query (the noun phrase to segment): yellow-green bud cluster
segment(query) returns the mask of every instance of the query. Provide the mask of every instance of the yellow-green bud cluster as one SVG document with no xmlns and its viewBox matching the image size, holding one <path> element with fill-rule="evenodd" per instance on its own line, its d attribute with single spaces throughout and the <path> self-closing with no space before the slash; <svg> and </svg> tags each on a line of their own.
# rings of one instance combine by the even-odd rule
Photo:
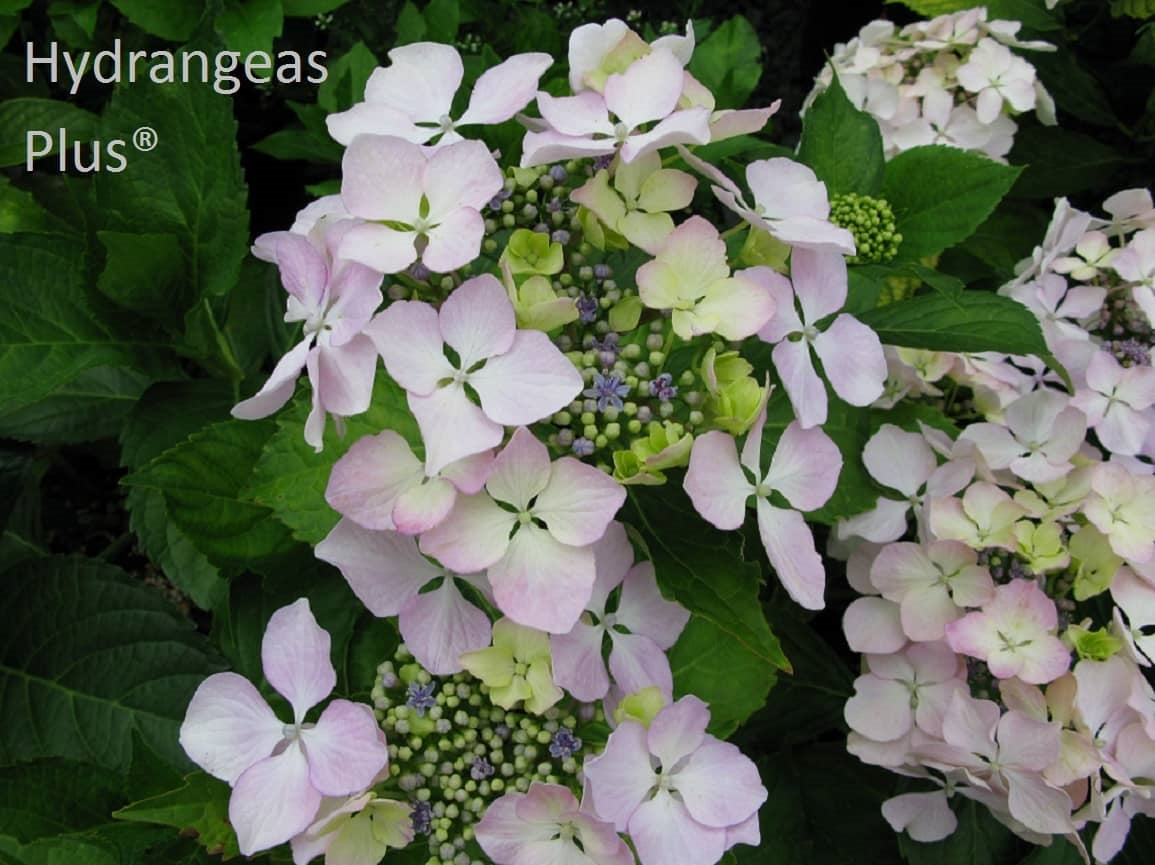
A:
<svg viewBox="0 0 1155 865">
<path fill-rule="evenodd" d="M 574 734 L 578 718 L 554 706 L 541 717 L 502 709 L 488 701 L 488 687 L 465 672 L 437 678 L 420 666 L 402 644 L 391 659 L 381 663 L 371 696 L 376 715 L 389 743 L 389 778 L 385 785 L 399 798 L 407 798 L 414 806 L 415 845 L 428 844 L 428 865 L 480 865 L 487 861 L 474 839 L 474 827 L 491 803 L 508 791 L 526 792 L 533 781 L 567 785 L 580 795 L 581 740 Z M 569 746 L 558 750 L 557 741 Z"/>
<path fill-rule="evenodd" d="M 895 257 L 903 236 L 898 232 L 893 211 L 886 200 L 853 193 L 847 193 L 831 197 L 829 218 L 831 222 L 848 230 L 855 236 L 856 255 L 847 259 L 850 264 L 886 263 Z"/>
</svg>

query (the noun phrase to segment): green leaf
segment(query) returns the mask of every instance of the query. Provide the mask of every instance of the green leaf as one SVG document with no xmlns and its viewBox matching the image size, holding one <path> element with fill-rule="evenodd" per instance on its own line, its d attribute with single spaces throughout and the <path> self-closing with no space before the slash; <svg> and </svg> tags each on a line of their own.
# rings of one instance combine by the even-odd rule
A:
<svg viewBox="0 0 1155 865">
<path fill-rule="evenodd" d="M 1111 107 L 1111 101 L 1108 94 L 1096 78 L 1080 65 L 1074 53 L 1064 45 L 1055 52 L 1032 52 L 1030 60 L 1035 67 L 1040 80 L 1052 96 L 1058 108 L 1088 123 L 1105 127 L 1116 127 L 1119 121 Z"/>
<path fill-rule="evenodd" d="M 154 0 L 109 0 L 119 11 L 134 24 L 149 33 L 174 42 L 185 42 L 191 37 L 205 12 L 205 4 L 199 0 L 170 0 L 170 2 L 158 3 Z"/>
<path fill-rule="evenodd" d="M 41 837 L 79 830 L 107 822 L 109 814 L 123 803 L 122 780 L 116 773 L 89 764 L 62 760 L 44 760 L 0 769 L 0 835 L 8 835 L 23 843 Z"/>
<path fill-rule="evenodd" d="M 897 865 L 901 862 L 893 832 L 881 816 L 880 805 L 893 789 L 893 776 L 884 770 L 862 764 L 846 752 L 843 743 L 823 743 L 801 748 L 785 749 L 760 760 L 760 767 L 769 798 L 759 814 L 762 842 L 758 848 L 739 846 L 734 848 L 738 865 L 862 865 Z"/>
<path fill-rule="evenodd" d="M 37 139 L 29 141 L 29 133 L 34 130 L 48 133 L 53 142 L 51 153 L 56 153 L 58 149 L 60 128 L 67 131 L 66 143 L 70 149 L 72 142 L 88 142 L 95 136 L 98 120 L 95 115 L 68 102 L 30 97 L 21 97 L 0 102 L 0 166 L 25 164 L 32 147 L 41 148 L 46 143 Z"/>
<path fill-rule="evenodd" d="M 710 733 L 725 739 L 742 723 L 764 705 L 767 696 L 777 679 L 775 667 L 748 649 L 710 620 L 694 615 L 676 643 L 669 651 L 669 661 L 673 675 L 675 699 L 687 694 L 694 694 L 710 705 Z"/>
<path fill-rule="evenodd" d="M 242 261 L 248 253 L 247 195 L 235 142 L 237 128 L 230 100 L 201 84 L 148 85 L 119 87 L 101 121 L 101 139 L 132 139 L 135 130 L 145 125 L 155 130 L 157 143 L 150 152 L 129 151 L 127 169 L 119 173 L 102 172 L 93 177 L 103 229 L 147 238 L 164 233 L 177 240 L 188 287 L 174 304 L 168 285 L 152 286 L 151 308 L 159 308 L 167 299 L 174 308 L 171 315 L 182 316 L 194 300 L 207 295 L 226 295 L 236 283 Z M 122 293 L 131 291 L 138 307 L 143 304 L 148 285 L 121 289 Z M 121 269 L 101 283 L 102 292 L 116 294 L 109 281 L 115 277 L 133 278 Z"/>
<path fill-rule="evenodd" d="M 904 833 L 898 836 L 900 851 L 909 865 L 1003 865 L 1016 846 L 1015 836 L 992 816 L 984 806 L 962 796 L 955 796 L 951 801 L 958 820 L 958 827 L 952 835 L 942 841 L 931 843 L 914 842 Z"/>
<path fill-rule="evenodd" d="M 36 199 L 32 194 L 12 184 L 6 176 L 0 176 L 0 234 L 10 234 L 22 232 L 33 233 L 51 233 L 57 228 L 54 218 Z"/>
<path fill-rule="evenodd" d="M 144 331 L 121 337 L 98 319 L 87 299 L 84 287 L 84 250 L 66 239 L 32 235 L 0 236 L 0 285 L 4 286 L 6 314 L 0 318 L 0 343 L 6 347 L 0 354 L 0 430 L 0 435 L 52 436 L 52 419 L 69 423 L 59 412 L 74 398 L 123 402 L 123 408 L 131 408 L 132 379 L 145 375 L 173 374 L 167 346 Z M 36 404 L 60 394 L 56 402 L 36 409 Z M 42 411 L 41 423 L 34 424 L 36 411 Z M 118 368 L 117 373 L 99 371 Z M 26 409 L 33 413 L 17 414 Z"/>
<path fill-rule="evenodd" d="M 719 108 L 738 108 L 743 106 L 758 85 L 762 70 L 762 46 L 756 31 L 744 16 L 736 15 L 722 24 L 697 46 L 689 67 L 692 74 L 713 92 Z"/>
<path fill-rule="evenodd" d="M 124 419 L 146 388 L 153 382 L 154 374 L 126 367 L 96 367 L 79 371 L 74 378 L 56 388 L 52 394 L 32 405 L 7 413 L 0 422 L 0 434 L 16 439 L 53 443 L 78 443 L 116 436 Z"/>
<path fill-rule="evenodd" d="M 364 414 L 346 419 L 346 434 L 339 437 L 333 425 L 327 425 L 323 450 L 317 454 L 304 439 L 305 421 L 311 409 L 311 400 L 303 392 L 277 420 L 277 430 L 263 450 L 245 494 L 254 501 L 270 508 L 279 520 L 291 529 L 294 537 L 312 545 L 322 540 L 338 521 L 338 514 L 325 502 L 324 493 L 332 466 L 359 437 L 389 429 L 397 431 L 416 449 L 421 447 L 421 437 L 415 421 L 408 409 L 405 392 L 383 372 L 378 371 L 370 409 Z"/>
<path fill-rule="evenodd" d="M 427 28 L 426 37 L 431 41 L 450 43 L 456 41 L 461 13 L 458 0 L 430 0 L 422 12 Z"/>
<path fill-rule="evenodd" d="M 881 133 L 877 123 L 870 115 L 855 108 L 846 96 L 836 73 L 830 86 L 817 97 L 804 115 L 802 136 L 799 144 L 798 159 L 812 168 L 820 180 L 824 181 L 831 196 L 849 193 L 877 196 L 882 186 L 885 162 Z"/>
<path fill-rule="evenodd" d="M 228 804 L 231 788 L 225 783 L 200 771 L 187 776 L 181 788 L 133 803 L 113 813 L 114 817 L 121 820 L 165 825 L 174 827 L 185 833 L 195 832 L 199 841 L 209 852 L 222 855 L 225 860 L 239 854 L 235 833 L 228 821 Z"/>
<path fill-rule="evenodd" d="M 1029 257 L 1038 238 L 1044 237 L 1049 215 L 1036 206 L 1013 200 L 1005 200 L 996 210 L 959 248 L 977 257 L 994 271 L 997 283 L 1001 285 L 1013 278 L 1015 265 L 1024 258 Z"/>
<path fill-rule="evenodd" d="M 329 73 L 325 81 L 319 85 L 317 93 L 317 105 L 327 113 L 333 113 L 346 110 L 354 104 L 363 100 L 366 82 L 378 64 L 376 58 L 364 42 L 358 41 L 350 50 L 328 65 Z"/>
<path fill-rule="evenodd" d="M 56 757 L 89 762 L 121 772 L 130 766 L 134 732 L 165 761 L 181 767 L 188 763 L 177 743 L 178 728 L 194 690 L 206 676 L 221 669 L 205 639 L 155 592 L 110 565 L 84 559 L 52 557 L 21 565 L 5 573 L 6 606 L 20 624 L 0 632 L 0 714 L 5 720 L 0 729 L 0 764 Z"/>
<path fill-rule="evenodd" d="M 844 732 L 843 708 L 853 692 L 853 673 L 831 644 L 809 624 L 801 620 L 797 606 L 783 598 L 768 605 L 767 611 L 771 624 L 794 668 L 792 675 L 781 677 L 768 699 L 765 710 L 757 714 L 743 729 L 742 736 L 758 741 L 763 749 L 789 746 L 817 739 L 833 731 Z"/>
<path fill-rule="evenodd" d="M 129 527 L 136 535 L 141 547 L 175 587 L 185 594 L 202 610 L 215 610 L 227 597 L 227 583 L 220 571 L 196 546 L 187 534 L 170 518 L 168 506 L 163 493 L 156 489 L 135 488 L 129 491 L 125 504 L 130 516 Z"/>
<path fill-rule="evenodd" d="M 894 211 L 898 231 L 904 236 L 898 252 L 900 260 L 915 260 L 936 254 L 966 239 L 992 212 L 1014 183 L 1021 169 L 1001 164 L 979 155 L 946 146 L 934 145 L 914 148 L 898 155 L 885 166 L 882 194 Z"/>
<path fill-rule="evenodd" d="M 1013 299 L 982 291 L 965 291 L 953 296 L 941 293 L 921 295 L 886 305 L 859 315 L 860 320 L 876 331 L 883 344 L 941 351 L 966 352 L 991 351 L 1022 355 L 1044 355 L 1047 350 L 1038 322 L 1030 310 Z"/>
<path fill-rule="evenodd" d="M 214 22 L 229 49 L 244 54 L 261 51 L 271 55 L 274 39 L 282 34 L 284 16 L 281 0 L 229 0 Z"/>
<path fill-rule="evenodd" d="M 408 44 L 422 40 L 426 35 L 427 29 L 425 20 L 412 0 L 407 0 L 402 6 L 396 21 L 396 34 L 395 45 L 402 45 Z"/>
<path fill-rule="evenodd" d="M 322 138 L 307 130 L 293 129 L 283 129 L 273 133 L 254 144 L 253 149 L 281 160 L 297 160 L 324 163 L 339 162 L 343 151 L 340 145 L 330 138 Z"/>
<path fill-rule="evenodd" d="M 1112 147 L 1081 133 L 1057 127 L 1053 128 L 1026 126 L 1017 132 L 1010 158 L 1012 162 L 1026 166 L 1011 192 L 1015 196 L 1050 199 L 1091 189 L 1109 187 L 1111 178 L 1125 164 L 1122 155 Z"/>
<path fill-rule="evenodd" d="M 664 594 L 680 603 L 693 613 L 710 622 L 756 657 L 780 670 L 790 670 L 790 664 L 762 612 L 758 598 L 762 581 L 760 567 L 742 560 L 741 535 L 714 530 L 704 523 L 678 485 L 669 484 L 658 488 L 632 488 L 629 492 L 627 522 L 640 531 Z"/>
<path fill-rule="evenodd" d="M 209 560 L 220 565 L 251 565 L 252 561 L 291 551 L 292 542 L 287 529 L 272 517 L 269 509 L 240 496 L 274 427 L 271 421 L 228 420 L 214 424 L 167 451 L 123 480 L 124 485 L 155 489 L 164 493 L 170 517 Z"/>
<path fill-rule="evenodd" d="M 186 282 L 184 264 L 179 242 L 173 234 L 135 233 L 100 231 L 96 234 L 105 250 L 105 266 L 98 279 L 97 285 L 101 292 L 123 308 L 163 321 L 172 328 L 181 322 L 180 311 L 191 303 L 191 287 Z"/>
<path fill-rule="evenodd" d="M 127 419 L 120 436 L 122 465 L 129 468 L 138 468 L 208 425 L 226 416 L 234 400 L 232 391 L 224 382 L 203 379 L 192 381 L 158 383 L 150 388 L 140 399 Z"/>
<path fill-rule="evenodd" d="M 0 834 L 0 861 L 6 865 L 122 865 L 116 848 L 96 838 L 80 835 L 66 835 L 40 838 L 27 845 L 20 845 L 15 839 Z"/>
</svg>

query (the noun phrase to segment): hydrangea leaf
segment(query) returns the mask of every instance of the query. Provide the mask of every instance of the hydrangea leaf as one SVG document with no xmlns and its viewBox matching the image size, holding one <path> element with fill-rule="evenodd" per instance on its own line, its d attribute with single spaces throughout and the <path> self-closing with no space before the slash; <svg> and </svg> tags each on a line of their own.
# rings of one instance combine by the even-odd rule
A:
<svg viewBox="0 0 1155 865">
<path fill-rule="evenodd" d="M 777 679 L 775 667 L 726 634 L 717 624 L 700 616 L 693 616 L 669 654 L 674 683 L 674 697 L 678 698 L 686 694 L 694 694 L 709 703 L 711 711 L 710 733 L 725 739 L 764 704 Z"/>
<path fill-rule="evenodd" d="M 864 312 L 859 318 L 877 332 L 883 344 L 940 351 L 971 352 L 993 351 L 1021 355 L 1044 355 L 1047 350 L 1038 322 L 1028 308 L 1014 300 L 987 292 L 971 290 L 950 294 L 939 292 L 916 296 Z"/>
<path fill-rule="evenodd" d="M 762 47 L 757 32 L 744 16 L 736 15 L 719 26 L 697 46 L 690 64 L 690 72 L 715 94 L 718 108 L 741 108 L 754 90 L 762 76 Z"/>
<path fill-rule="evenodd" d="M 197 772 L 186 776 L 184 785 L 178 789 L 135 802 L 114 812 L 113 816 L 121 820 L 172 826 L 184 832 L 195 832 L 200 843 L 211 853 L 218 853 L 226 860 L 239 854 L 236 835 L 228 821 L 228 804 L 230 789 L 227 784 L 202 772 Z"/>
<path fill-rule="evenodd" d="M 756 564 L 743 561 L 737 534 L 717 531 L 705 525 L 682 492 L 669 485 L 655 488 L 631 487 L 625 520 L 640 530 L 664 594 L 717 627 L 720 636 L 737 642 L 755 657 L 774 668 L 790 671 L 790 663 L 765 618 L 758 599 L 762 578 L 760 569 Z"/>
<path fill-rule="evenodd" d="M 8 835 L 23 843 L 42 837 L 83 829 L 107 822 L 112 811 L 123 803 L 122 778 L 114 772 L 88 764 L 66 760 L 52 759 L 0 768 L 0 835 Z"/>
<path fill-rule="evenodd" d="M 131 763 L 134 732 L 165 761 L 180 767 L 188 764 L 177 743 L 177 730 L 192 693 L 205 676 L 221 669 L 218 659 L 202 636 L 155 592 L 110 565 L 85 559 L 52 557 L 19 565 L 5 574 L 7 609 L 19 612 L 19 625 L 7 628 L 0 637 L 0 714 L 5 720 L 0 729 L 0 762 L 7 764 L 53 757 L 85 761 L 123 772 Z"/>
<path fill-rule="evenodd" d="M 72 239 L 33 235 L 0 235 L 0 285 L 5 286 L 6 314 L 0 320 L 0 390 L 0 435 L 30 440 L 79 441 L 113 433 L 144 388 L 155 377 L 177 374 L 169 349 L 146 332 L 122 333 L 105 323 L 89 301 L 85 287 L 84 249 Z"/>
<path fill-rule="evenodd" d="M 159 456 L 123 480 L 125 485 L 159 490 L 165 495 L 170 516 L 202 553 L 218 565 L 242 564 L 288 552 L 292 549 L 292 540 L 287 529 L 272 517 L 269 509 L 242 496 L 241 491 L 251 475 L 264 445 L 276 428 L 272 421 L 227 420 L 209 426 Z"/>
<path fill-rule="evenodd" d="M 825 182 L 829 196 L 853 193 L 876 197 L 881 187 L 885 163 L 881 133 L 877 123 L 870 115 L 855 108 L 846 95 L 836 74 L 830 85 L 815 100 L 804 115 L 802 136 L 799 145 L 798 158 L 813 169 L 820 180 Z"/>
<path fill-rule="evenodd" d="M 891 205 L 902 240 L 897 257 L 899 261 L 918 260 L 938 253 L 966 239 L 983 223 L 1014 184 L 1021 169 L 995 162 L 984 156 L 941 145 L 930 145 L 906 150 L 887 163 L 884 173 L 881 195 Z"/>
</svg>

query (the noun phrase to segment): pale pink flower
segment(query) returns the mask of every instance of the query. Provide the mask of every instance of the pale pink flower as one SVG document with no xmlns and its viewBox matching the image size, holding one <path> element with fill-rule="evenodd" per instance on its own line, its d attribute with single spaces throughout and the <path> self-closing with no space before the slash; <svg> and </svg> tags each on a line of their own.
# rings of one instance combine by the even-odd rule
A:
<svg viewBox="0 0 1155 865">
<path fill-rule="evenodd" d="M 612 826 L 582 809 L 571 790 L 559 785 L 534 782 L 526 793 L 509 792 L 489 805 L 482 820 L 474 827 L 477 841 L 494 865 L 634 865 L 634 856 Z"/>
<path fill-rule="evenodd" d="M 1066 279 L 1053 273 L 1041 274 L 1037 280 L 1012 287 L 1009 292 L 1010 296 L 1027 306 L 1038 318 L 1049 348 L 1054 352 L 1066 341 L 1089 341 L 1089 335 L 1083 324 L 1100 311 L 1106 296 L 1106 289 L 1098 286 L 1077 286 L 1069 287 Z"/>
<path fill-rule="evenodd" d="M 968 92 L 977 94 L 976 109 L 978 119 L 983 123 L 991 123 L 998 117 L 1005 101 L 1016 113 L 1033 109 L 1036 103 L 1035 70 L 1029 63 L 1011 52 L 1008 48 L 992 39 L 984 38 L 978 43 L 966 62 L 956 71 L 958 81 Z"/>
<path fill-rule="evenodd" d="M 669 50 L 656 50 L 632 62 L 624 72 L 609 75 L 602 92 L 586 90 L 572 96 L 558 98 L 539 90 L 537 104 L 546 125 L 544 130 L 527 132 L 523 144 L 522 167 L 529 167 L 573 157 L 589 157 L 619 153 L 622 161 L 628 163 L 646 153 L 677 144 L 705 144 L 711 140 L 710 112 L 706 107 L 678 108 L 684 81 L 682 64 Z"/>
<path fill-rule="evenodd" d="M 370 791 L 357 796 L 342 798 L 325 798 L 313 823 L 304 831 L 291 839 L 291 848 L 294 865 L 305 865 L 317 856 L 324 855 L 324 865 L 373 865 L 381 860 L 387 850 L 404 848 L 413 840 L 412 805 L 407 802 L 377 797 Z"/>
<path fill-rule="evenodd" d="M 820 321 L 840 311 L 846 302 L 848 281 L 845 259 L 839 253 L 797 248 L 791 254 L 791 280 L 767 269 L 759 276 L 775 302 L 776 313 L 758 333 L 761 339 L 774 345 L 772 360 L 801 425 L 808 428 L 824 423 L 827 416 L 827 398 L 825 384 L 814 368 L 813 356 L 817 354 L 826 377 L 837 395 L 851 405 L 866 406 L 881 396 L 887 376 L 887 365 L 880 341 L 875 332 L 849 314 L 841 313 L 821 331 L 816 325 Z"/>
<path fill-rule="evenodd" d="M 1075 831 L 1070 815 L 1072 803 L 1067 793 L 1047 783 L 1041 774 L 1059 758 L 1061 729 L 1058 724 L 1041 722 L 1016 711 L 1001 713 L 997 703 L 972 698 L 962 690 L 952 696 L 943 719 L 943 744 L 927 743 L 916 749 L 926 765 L 945 771 L 961 768 L 976 788 L 969 788 L 966 794 L 989 805 L 1005 801 L 1011 817 L 1033 832 L 1044 834 L 1064 834 Z"/>
<path fill-rule="evenodd" d="M 843 631 L 850 649 L 860 653 L 887 654 L 897 652 L 907 645 L 908 638 L 903 628 L 899 604 L 874 594 L 857 598 L 849 604 L 843 616 Z"/>
<path fill-rule="evenodd" d="M 778 157 L 752 162 L 747 166 L 746 179 L 754 201 L 753 205 L 747 204 L 739 187 L 715 167 L 681 147 L 678 153 L 694 168 L 715 183 L 711 190 L 722 203 L 752 225 L 794 247 L 831 250 L 850 255 L 855 251 L 853 235 L 847 230 L 829 222 L 829 204 L 826 187 L 809 167 L 788 158 Z"/>
<path fill-rule="evenodd" d="M 998 678 L 1016 677 L 1027 683 L 1042 684 L 1052 681 L 1068 671 L 1071 651 L 1057 638 L 1058 616 L 1054 602 L 1032 580 L 1016 579 L 995 588 L 994 595 L 982 608 L 946 625 L 946 638 L 952 649 L 986 662 L 992 674 Z"/>
<path fill-rule="evenodd" d="M 1116 253 L 1116 249 L 1112 247 L 1106 234 L 1100 231 L 1090 231 L 1081 238 L 1076 245 L 1074 256 L 1061 257 L 1053 263 L 1052 267 L 1056 274 L 1069 274 L 1072 279 L 1084 282 L 1091 280 L 1098 276 L 1101 270 L 1107 267 Z"/>
<path fill-rule="evenodd" d="M 1155 558 L 1155 478 L 1148 475 L 1133 475 L 1124 468 L 1114 463 L 1105 463 L 1095 466 L 1091 478 L 1092 492 L 1082 510 L 1087 519 L 1106 536 L 1113 551 L 1120 556 L 1138 564 L 1145 564 Z"/>
<path fill-rule="evenodd" d="M 291 725 L 280 722 L 252 683 L 234 673 L 216 673 L 202 682 L 193 696 L 180 730 L 180 744 L 191 759 L 207 772 L 233 786 L 228 818 L 236 832 L 241 853 L 248 855 L 279 845 L 305 830 L 315 819 L 323 796 L 342 797 L 361 792 L 369 786 L 388 761 L 387 745 L 370 707 L 340 699 L 330 702 L 315 723 L 305 723 L 306 713 L 334 689 L 337 676 L 330 660 L 330 636 L 317 624 L 306 598 L 275 611 L 268 623 L 261 645 L 262 666 L 268 683 L 291 704 L 294 716 Z"/>
<path fill-rule="evenodd" d="M 911 543 L 891 543 L 880 551 L 871 568 L 870 578 L 884 598 L 899 604 L 903 632 L 911 639 L 922 641 L 943 639 L 947 625 L 963 616 L 965 607 L 980 607 L 993 597 L 994 583 L 987 569 L 978 565 L 976 552 L 964 544 L 956 541 L 935 541 L 925 546 Z"/>
<path fill-rule="evenodd" d="M 285 321 L 304 323 L 303 339 L 278 361 L 270 377 L 257 394 L 235 405 L 231 414 L 242 419 L 262 419 L 282 407 L 292 395 L 302 369 L 306 369 L 313 392 L 312 409 L 305 423 L 305 440 L 319 452 L 322 448 L 326 412 L 345 418 L 368 410 L 377 364 L 372 342 L 363 332 L 382 301 L 380 274 L 358 263 L 338 260 L 334 251 L 351 225 L 347 223 L 324 227 L 307 237 L 286 231 L 260 235 L 253 247 L 255 256 L 278 264 L 283 285 L 289 294 Z"/>
<path fill-rule="evenodd" d="M 425 472 L 431 477 L 459 459 L 499 446 L 506 426 L 533 423 L 565 407 L 584 388 L 581 375 L 542 331 L 517 329 L 514 309 L 502 284 L 489 274 L 470 279 L 454 290 L 438 311 L 425 302 L 396 301 L 377 316 L 367 329 L 394 380 L 408 392 L 408 404 L 420 427 L 426 451 Z M 480 406 L 474 404 L 465 392 L 467 384 L 478 394 Z M 445 345 L 458 354 L 456 366 L 445 355 Z"/>
<path fill-rule="evenodd" d="M 460 654 L 489 646 L 491 631 L 489 617 L 462 594 L 458 581 L 472 585 L 487 596 L 491 591 L 482 574 L 463 575 L 448 571 L 422 556 L 413 537 L 390 531 L 376 531 L 364 528 L 348 518 L 341 520 L 316 548 L 316 557 L 338 568 L 359 600 L 376 616 L 383 618 L 397 616 L 401 636 L 417 661 L 434 675 L 447 675 L 461 671 Z M 441 581 L 433 591 L 421 591 L 435 581 Z"/>
<path fill-rule="evenodd" d="M 588 795 L 599 817 L 612 822 L 618 831 L 628 831 L 642 865 L 714 865 L 733 842 L 757 843 L 759 839 L 755 815 L 767 796 L 754 764 L 733 745 L 705 733 L 710 714 L 703 701 L 688 695 L 661 710 L 647 728 L 632 720 L 623 721 L 610 735 L 603 753 L 585 762 L 584 769 Z"/>
<path fill-rule="evenodd" d="M 1014 532 L 1015 521 L 1027 512 L 998 486 L 987 482 L 975 482 L 967 488 L 962 497 L 935 497 L 928 502 L 930 532 L 938 539 L 960 541 L 975 549 L 994 546 L 1013 551 L 1017 548 L 1017 539 Z"/>
<path fill-rule="evenodd" d="M 431 154 L 421 146 L 396 136 L 358 135 L 350 144 L 343 157 L 341 199 L 350 213 L 361 220 L 347 231 L 340 246 L 340 255 L 384 273 L 399 273 L 419 259 L 429 270 L 443 274 L 472 262 L 479 254 L 485 229 L 480 209 L 502 189 L 504 180 L 501 170 L 483 142 L 464 140 L 443 147 Z"/>
<path fill-rule="evenodd" d="M 594 548 L 597 577 L 586 610 L 571 631 L 551 637 L 554 677 L 557 684 L 585 703 L 604 698 L 610 687 L 610 674 L 622 693 L 629 694 L 650 686 L 657 686 L 667 699 L 672 699 L 673 680 L 665 651 L 673 646 L 691 615 L 680 604 L 663 598 L 657 584 L 652 563 L 646 562 L 634 563 L 634 554 L 622 523 L 612 522 Z M 603 656 L 603 646 L 608 637 L 610 645 L 609 674 Z M 609 610 L 610 595 L 621 586 L 616 606 Z"/>
<path fill-rule="evenodd" d="M 967 690 L 965 661 L 942 642 L 914 643 L 900 653 L 883 655 L 870 654 L 866 656 L 868 671 L 854 682 L 855 692 L 844 708 L 844 717 L 850 728 L 871 739 L 880 742 L 893 741 L 908 734 L 915 725 L 931 736 L 941 736 L 944 715 L 953 694 Z"/>
<path fill-rule="evenodd" d="M 552 63 L 552 57 L 543 53 L 517 54 L 485 71 L 477 80 L 464 113 L 456 120 L 451 118 L 452 103 L 463 78 L 464 70 L 460 55 L 454 47 L 438 43 L 420 42 L 394 48 L 387 53 L 392 65 L 375 69 L 367 81 L 364 102 L 359 102 L 346 111 L 330 115 L 325 119 L 330 133 L 341 144 L 349 145 L 357 135 L 368 134 L 397 136 L 418 144 L 447 145 L 463 139 L 457 129 L 468 125 L 501 123 L 510 119 L 533 100 L 540 77 Z"/>
<path fill-rule="evenodd" d="M 1151 425 L 1151 408 L 1155 403 L 1155 368 L 1140 366 L 1125 368 L 1109 352 L 1100 350 L 1093 355 L 1085 373 L 1086 388 L 1079 388 L 1070 403 L 1086 415 L 1088 426 L 1094 429 L 1101 444 L 1112 453 L 1131 456 L 1140 452 Z"/>
<path fill-rule="evenodd" d="M 901 794 L 886 800 L 881 807 L 882 815 L 895 832 L 905 831 L 912 840 L 924 843 L 931 843 L 942 840 L 953 834 L 958 824 L 957 818 L 951 809 L 944 791 L 939 790 L 930 792 Z"/>
<path fill-rule="evenodd" d="M 497 606 L 515 622 L 555 634 L 569 632 L 588 603 L 596 577 L 593 544 L 600 539 L 627 495 L 624 488 L 603 472 L 568 456 L 551 463 L 546 447 L 522 426 L 496 459 L 483 491 L 471 496 L 458 496 L 453 509 L 444 521 L 421 537 L 421 550 L 457 571 L 470 572 L 487 569 Z"/>
<path fill-rule="evenodd" d="M 1086 427 L 1085 416 L 1066 395 L 1049 389 L 1040 389 L 1019 398 L 1006 407 L 1003 424 L 987 423 L 970 424 L 961 434 L 960 440 L 973 442 L 990 468 L 996 470 L 1008 469 L 1018 477 L 1033 483 L 1046 483 L 1058 480 L 1073 469 L 1072 458 L 1083 443 Z"/>
<path fill-rule="evenodd" d="M 1155 227 L 1155 207 L 1150 190 L 1139 188 L 1133 188 L 1115 193 L 1104 201 L 1103 208 L 1112 218 L 1109 226 L 1113 231 L 1124 232 Z"/>
<path fill-rule="evenodd" d="M 841 452 L 819 427 L 805 429 L 795 420 L 784 430 L 764 475 L 760 465 L 764 409 L 748 433 L 740 458 L 733 436 L 714 430 L 695 438 L 684 485 L 696 510 L 711 524 L 723 530 L 735 530 L 744 523 L 748 498 L 754 496 L 760 535 L 770 562 L 784 587 L 794 600 L 807 609 L 824 608 L 825 571 L 809 527 L 800 511 L 780 508 L 770 503 L 769 496 L 776 491 L 783 495 L 789 504 L 806 512 L 820 508 L 834 492 L 842 466 Z"/>
<path fill-rule="evenodd" d="M 974 471 L 973 461 L 962 457 L 949 460 L 940 467 L 933 449 L 922 435 L 903 430 L 891 424 L 883 424 L 868 441 L 863 451 L 863 462 L 870 475 L 879 483 L 901 494 L 905 500 L 880 495 L 873 509 L 839 521 L 838 534 L 841 538 L 857 536 L 875 543 L 884 543 L 900 539 L 908 530 L 908 517 L 913 508 L 920 525 L 924 522 L 923 504 L 927 496 L 950 496 L 961 490 L 971 481 Z"/>
<path fill-rule="evenodd" d="M 450 511 L 458 493 L 474 494 L 483 487 L 494 458 L 492 451 L 485 451 L 448 464 L 439 473 L 429 474 L 402 437 L 393 430 L 386 430 L 376 435 L 361 437 L 333 466 L 325 492 L 325 499 L 334 509 L 368 529 L 394 530 L 407 534 L 419 534 L 440 523 Z"/>
</svg>

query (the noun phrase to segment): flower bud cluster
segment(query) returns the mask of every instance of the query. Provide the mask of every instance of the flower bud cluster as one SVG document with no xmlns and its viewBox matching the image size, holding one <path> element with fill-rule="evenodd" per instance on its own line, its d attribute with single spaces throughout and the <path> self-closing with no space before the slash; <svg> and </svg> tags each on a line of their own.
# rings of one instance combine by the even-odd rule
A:
<svg viewBox="0 0 1155 865">
<path fill-rule="evenodd" d="M 578 773 L 583 754 L 583 742 L 575 732 L 577 717 L 554 707 L 541 717 L 492 705 L 488 697 L 489 687 L 466 673 L 437 677 L 420 667 L 402 643 L 391 658 L 379 665 L 372 695 L 374 709 L 390 746 L 389 784 L 412 803 L 416 843 L 428 843 L 430 856 L 426 865 L 479 865 L 487 860 L 475 843 L 474 828 L 492 802 L 509 792 L 526 793 L 534 782 L 565 785 L 580 793 Z"/>
<path fill-rule="evenodd" d="M 892 208 L 886 200 L 853 193 L 831 196 L 829 218 L 832 223 L 847 229 L 855 236 L 856 255 L 846 259 L 851 264 L 870 264 L 885 263 L 895 258 L 903 237 L 897 230 L 896 222 Z"/>
</svg>

